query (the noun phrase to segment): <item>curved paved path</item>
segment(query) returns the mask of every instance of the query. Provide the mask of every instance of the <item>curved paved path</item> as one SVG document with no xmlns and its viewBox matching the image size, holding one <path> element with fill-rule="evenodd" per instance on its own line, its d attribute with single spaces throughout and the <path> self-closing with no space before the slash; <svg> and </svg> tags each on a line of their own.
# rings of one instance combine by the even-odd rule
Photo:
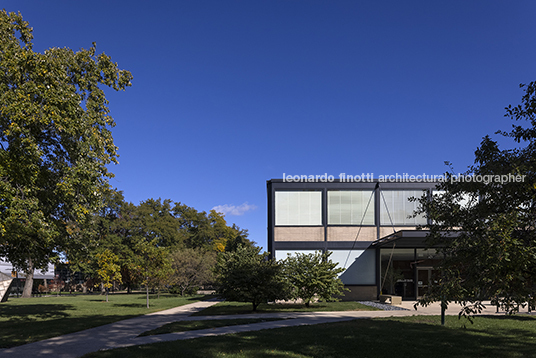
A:
<svg viewBox="0 0 536 358">
<path fill-rule="evenodd" d="M 85 354 L 103 349 L 108 349 L 114 347 L 120 342 L 130 339 L 148 330 L 154 329 L 171 322 L 184 319 L 193 313 L 215 304 L 219 302 L 215 300 L 211 301 L 202 301 L 165 310 L 101 326 L 48 339 L 11 348 L 0 349 L 0 357 L 51 357 L 66 358 L 79 357 Z"/>
<path fill-rule="evenodd" d="M 0 350 L 0 357 L 44 357 L 75 358 L 94 351 L 137 345 L 168 341 L 188 339 L 257 330 L 324 323 L 364 318 L 395 317 L 417 315 L 440 315 L 440 309 L 438 304 L 433 305 L 425 308 L 419 307 L 416 312 L 413 308 L 413 302 L 403 302 L 402 306 L 409 310 L 377 311 L 305 312 L 271 313 L 239 315 L 211 316 L 189 316 L 193 313 L 220 302 L 218 300 L 198 302 L 125 320 L 102 326 L 16 347 Z M 260 317 L 271 318 L 288 318 L 283 320 L 191 331 L 139 337 L 140 333 L 157 328 L 165 324 L 181 320 L 196 320 L 254 318 Z M 494 306 L 489 306 L 482 314 L 496 314 Z M 457 315 L 459 310 L 455 308 L 447 311 L 449 315 Z"/>
</svg>

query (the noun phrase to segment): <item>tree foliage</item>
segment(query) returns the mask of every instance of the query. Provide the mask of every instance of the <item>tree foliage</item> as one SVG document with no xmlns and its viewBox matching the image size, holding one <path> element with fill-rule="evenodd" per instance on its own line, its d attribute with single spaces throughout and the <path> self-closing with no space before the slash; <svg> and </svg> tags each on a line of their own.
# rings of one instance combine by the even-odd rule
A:
<svg viewBox="0 0 536 358">
<path fill-rule="evenodd" d="M 239 246 L 246 246 L 255 247 L 254 242 L 247 239 L 248 233 L 246 229 L 241 229 L 237 226 L 234 223 L 231 228 L 232 229 L 228 231 L 228 235 L 225 239 L 225 246 L 223 250 L 220 248 L 216 251 L 236 251 Z"/>
<path fill-rule="evenodd" d="M 108 289 L 112 287 L 112 282 L 114 281 L 121 282 L 120 266 L 118 264 L 118 257 L 112 252 L 108 249 L 106 249 L 96 254 L 97 265 L 98 265 L 97 273 L 106 291 L 106 302 L 108 302 Z"/>
<path fill-rule="evenodd" d="M 291 286 L 291 293 L 290 297 L 293 299 L 301 299 L 308 308 L 315 298 L 327 301 L 332 300 L 338 300 L 333 296 L 342 295 L 344 290 L 344 285 L 337 275 L 345 270 L 342 268 L 337 268 L 337 264 L 330 260 L 331 252 L 317 252 L 310 254 L 297 253 L 293 256 L 289 255 L 282 263 L 283 264 L 286 278 Z"/>
<path fill-rule="evenodd" d="M 213 268 L 215 252 L 225 250 L 225 246 L 218 248 L 213 243 L 217 241 L 226 244 L 229 237 L 232 242 L 238 241 L 251 244 L 247 238 L 247 230 L 243 230 L 234 225 L 228 227 L 223 215 L 213 212 L 208 215 L 180 203 L 174 203 L 170 200 L 150 199 L 143 201 L 137 206 L 125 201 L 121 191 L 108 190 L 102 195 L 103 203 L 101 208 L 84 230 L 76 232 L 78 246 L 66 254 L 75 269 L 83 271 L 90 275 L 95 275 L 98 267 L 95 255 L 106 248 L 117 255 L 123 283 L 128 291 L 142 284 L 147 284 L 152 288 L 158 288 L 170 284 L 179 286 L 183 292 L 208 280 L 207 265 Z M 194 236 L 206 238 L 198 240 L 188 240 Z M 198 270 L 194 276 L 190 275 L 191 270 Z"/>
<path fill-rule="evenodd" d="M 261 248 L 250 246 L 239 246 L 236 251 L 223 252 L 218 255 L 218 259 L 215 268 L 216 276 L 217 292 L 224 298 L 231 301 L 248 302 L 252 303 L 253 311 L 256 311 L 259 304 L 280 299 L 288 299 L 289 288 L 283 276 L 283 266 L 274 259 L 268 259 L 268 253 L 260 253 Z"/>
<path fill-rule="evenodd" d="M 177 287 L 182 297 L 186 294 L 191 293 L 199 286 L 212 283 L 214 280 L 213 269 L 216 262 L 216 253 L 209 251 L 205 251 L 201 249 L 191 249 L 187 248 L 173 251 L 171 254 L 171 266 L 172 272 L 170 276 L 169 284 Z"/>
<path fill-rule="evenodd" d="M 193 208 L 179 202 L 173 208 L 173 214 L 178 220 L 180 224 L 180 231 L 185 246 L 189 248 L 202 248 L 206 250 L 212 250 L 218 252 L 226 251 L 228 241 L 232 243 L 238 239 L 247 244 L 253 244 L 247 238 L 248 235 L 247 230 L 240 229 L 237 225 L 228 226 L 223 214 L 211 210 L 208 214 L 203 211 L 200 212 Z"/>
<path fill-rule="evenodd" d="M 146 286 L 147 304 L 147 308 L 149 308 L 149 289 L 154 289 L 158 290 L 158 294 L 163 286 L 168 283 L 171 272 L 171 263 L 169 257 L 169 253 L 167 248 L 158 246 L 154 240 L 150 241 L 149 240 L 145 241 L 141 240 L 138 244 L 136 251 L 140 253 L 139 259 L 141 263 L 140 267 L 143 273 L 143 279 L 142 283 Z"/>
<path fill-rule="evenodd" d="M 536 295 L 536 234 L 535 230 L 536 202 L 536 81 L 524 87 L 525 92 L 520 105 L 506 108 L 506 116 L 516 121 L 511 131 L 498 133 L 515 141 L 516 145 L 510 149 L 500 149 L 498 143 L 489 136 L 484 137 L 475 154 L 475 162 L 463 176 L 456 175 L 452 169 L 447 174 L 449 179 L 439 185 L 440 192 L 429 199 L 421 199 L 421 212 L 431 218 L 429 243 L 437 247 L 444 258 L 440 267 L 441 273 L 440 284 L 435 287 L 419 302 L 424 305 L 434 301 L 442 301 L 445 307 L 451 302 L 461 303 L 464 307 L 461 314 L 470 314 L 481 311 L 483 299 L 492 299 L 510 313 L 527 303 L 534 307 Z"/>
<path fill-rule="evenodd" d="M 132 76 L 128 71 L 120 70 L 105 53 L 97 54 L 95 46 L 75 52 L 67 48 L 52 48 L 40 54 L 32 50 L 32 30 L 19 14 L 0 11 L 0 145 L 0 256 L 5 256 L 16 267 L 27 272 L 25 295 L 29 296 L 34 268 L 44 268 L 57 253 L 66 249 L 72 244 L 70 232 L 97 210 L 101 202 L 100 196 L 111 174 L 105 165 L 116 162 L 116 150 L 110 130 L 114 125 L 102 87 L 107 86 L 119 91 L 129 86 Z"/>
<path fill-rule="evenodd" d="M 131 288 L 142 282 L 144 277 L 141 252 L 139 252 L 139 237 L 132 234 L 137 228 L 135 220 L 137 207 L 125 201 L 121 191 L 107 190 L 102 195 L 102 205 L 97 214 L 93 215 L 82 230 L 71 233 L 77 245 L 73 245 L 65 252 L 70 263 L 72 270 L 81 271 L 90 277 L 97 277 L 98 261 L 96 255 L 103 250 L 108 250 L 118 257 L 118 262 L 123 283 L 130 293 Z"/>
</svg>

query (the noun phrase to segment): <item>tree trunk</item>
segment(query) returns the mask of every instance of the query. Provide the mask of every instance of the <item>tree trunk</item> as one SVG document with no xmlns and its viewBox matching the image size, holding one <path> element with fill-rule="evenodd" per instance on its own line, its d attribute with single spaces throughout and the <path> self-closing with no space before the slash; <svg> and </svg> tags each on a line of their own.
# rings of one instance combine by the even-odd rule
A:
<svg viewBox="0 0 536 358">
<path fill-rule="evenodd" d="M 149 287 L 147 283 L 146 285 L 146 305 L 148 309 L 149 307 Z M 148 278 L 147 276 L 147 280 L 148 282 Z"/>
<path fill-rule="evenodd" d="M 31 298 L 33 286 L 33 282 L 34 270 L 33 264 L 31 259 L 28 260 L 28 265 L 27 269 L 26 274 L 25 284 L 23 289 L 22 298 Z"/>
</svg>

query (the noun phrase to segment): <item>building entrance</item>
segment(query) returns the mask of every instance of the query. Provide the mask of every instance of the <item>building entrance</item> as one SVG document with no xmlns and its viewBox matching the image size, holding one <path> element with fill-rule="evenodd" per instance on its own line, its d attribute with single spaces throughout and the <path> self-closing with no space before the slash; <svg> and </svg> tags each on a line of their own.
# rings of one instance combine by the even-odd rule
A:
<svg viewBox="0 0 536 358">
<path fill-rule="evenodd" d="M 390 248 L 388 249 L 381 249 L 380 254 L 381 259 L 380 274 L 380 285 L 382 294 L 390 294 L 400 296 L 404 299 L 414 299 L 422 297 L 432 286 L 438 283 L 438 276 L 437 272 L 434 268 L 438 263 L 436 256 L 436 250 L 431 249 L 427 250 L 423 249 L 397 249 Z"/>
<path fill-rule="evenodd" d="M 436 270 L 432 267 L 417 267 L 417 298 L 421 297 L 429 291 L 433 286 L 438 284 L 438 270 Z"/>
</svg>

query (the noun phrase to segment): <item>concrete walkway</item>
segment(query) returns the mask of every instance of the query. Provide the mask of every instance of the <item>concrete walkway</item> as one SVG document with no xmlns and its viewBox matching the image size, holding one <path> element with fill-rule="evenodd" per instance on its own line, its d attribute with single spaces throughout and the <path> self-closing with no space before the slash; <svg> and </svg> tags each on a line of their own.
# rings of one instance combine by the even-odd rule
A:
<svg viewBox="0 0 536 358">
<path fill-rule="evenodd" d="M 418 315 L 440 315 L 439 303 L 425 308 L 420 307 L 416 311 L 413 307 L 414 302 L 404 301 L 401 306 L 408 310 L 376 311 L 307 312 L 272 313 L 216 316 L 189 316 L 193 313 L 215 304 L 220 301 L 213 300 L 198 302 L 94 328 L 16 347 L 0 350 L 0 357 L 49 357 L 70 358 L 79 357 L 88 353 L 100 350 L 139 345 L 168 341 L 179 340 L 241 332 L 303 325 L 307 325 L 366 318 L 394 317 Z M 171 322 L 183 320 L 200 320 L 250 318 L 263 318 L 286 318 L 285 320 L 233 326 L 149 336 L 137 337 L 143 332 L 154 329 Z M 482 314 L 495 315 L 495 306 L 489 306 Z M 459 311 L 458 307 L 451 306 L 446 314 L 457 315 Z"/>
<path fill-rule="evenodd" d="M 0 349 L 0 357 L 53 357 L 64 358 L 79 357 L 85 354 L 103 349 L 113 348 L 119 343 L 137 336 L 145 331 L 157 328 L 165 324 L 184 319 L 193 313 L 215 304 L 219 302 L 214 300 L 212 301 L 202 301 L 165 310 L 93 328 L 16 347 L 4 349 Z"/>
</svg>

